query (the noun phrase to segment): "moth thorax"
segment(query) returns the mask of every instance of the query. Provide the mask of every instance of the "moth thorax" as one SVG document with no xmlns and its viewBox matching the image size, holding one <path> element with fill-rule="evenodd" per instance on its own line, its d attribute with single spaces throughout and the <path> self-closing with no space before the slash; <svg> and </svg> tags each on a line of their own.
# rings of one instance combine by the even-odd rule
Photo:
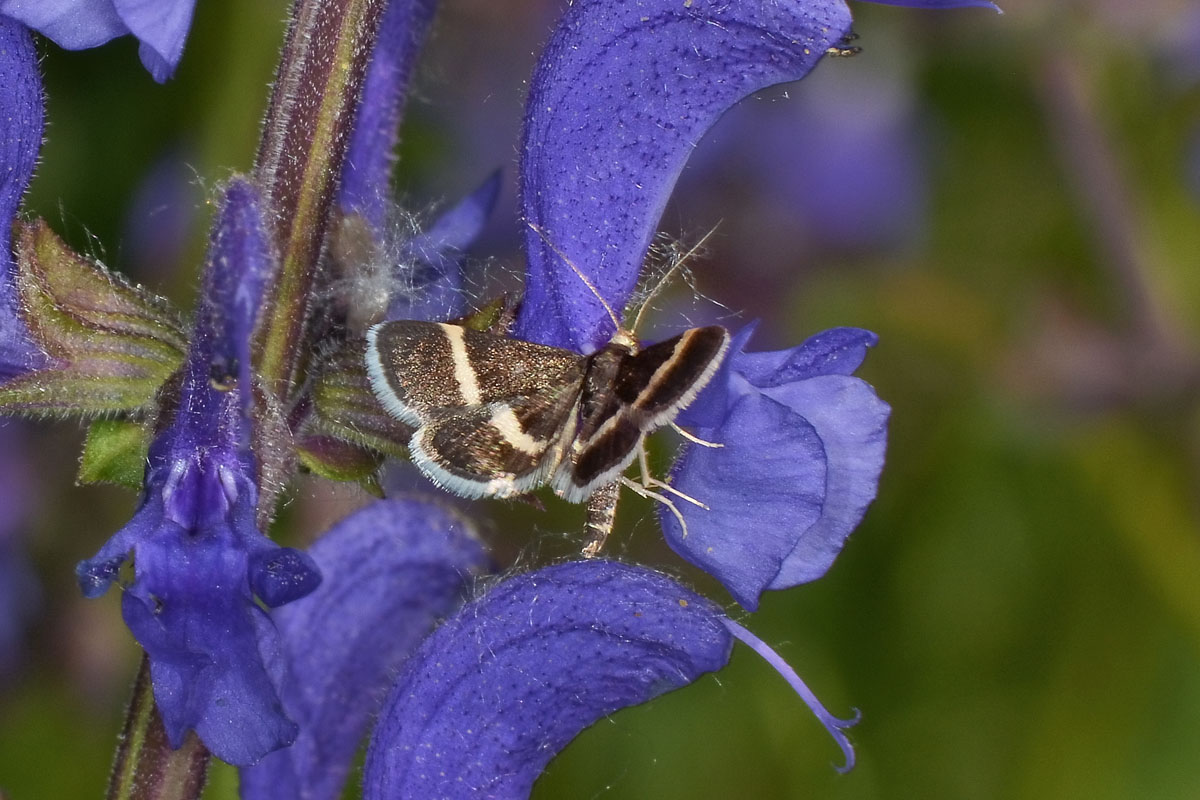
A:
<svg viewBox="0 0 1200 800">
<path fill-rule="evenodd" d="M 638 353 L 638 342 L 633 333 L 620 327 L 610 340 L 605 349 L 616 347 L 621 349 L 627 354 L 632 355 Z"/>
<path fill-rule="evenodd" d="M 588 358 L 580 401 L 580 418 L 584 430 L 590 433 L 589 420 L 597 422 L 616 412 L 617 399 L 613 391 L 622 367 L 631 352 L 628 346 L 615 338 Z"/>
</svg>

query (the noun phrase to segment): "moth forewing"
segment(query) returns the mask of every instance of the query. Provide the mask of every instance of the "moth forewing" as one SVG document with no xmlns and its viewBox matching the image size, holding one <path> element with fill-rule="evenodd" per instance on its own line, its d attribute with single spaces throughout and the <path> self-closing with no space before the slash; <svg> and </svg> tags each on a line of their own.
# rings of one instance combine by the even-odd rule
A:
<svg viewBox="0 0 1200 800">
<path fill-rule="evenodd" d="M 562 457 L 563 445 L 558 441 L 546 442 L 512 434 L 513 410 L 500 404 L 490 404 L 440 412 L 429 424 L 420 427 L 410 442 L 409 449 L 414 464 L 436 483 L 447 490 L 468 498 L 493 497 L 506 498 L 534 490 L 545 483 L 548 475 Z M 569 421 L 572 416 L 569 411 L 563 417 Z"/>
<path fill-rule="evenodd" d="M 642 416 L 641 425 L 646 432 L 666 425 L 691 403 L 712 378 L 722 363 L 730 338 L 727 330 L 719 326 L 708 326 L 701 328 L 693 328 L 674 338 L 648 347 L 632 358 L 654 368 L 647 377 L 639 377 L 637 395 L 631 402 L 633 410 Z"/>
<path fill-rule="evenodd" d="M 366 363 L 373 391 L 389 413 L 416 426 L 408 446 L 412 460 L 428 477 L 443 488 L 466 497 L 509 497 L 543 486 L 562 459 L 575 429 L 576 407 L 584 374 L 585 358 L 572 352 L 442 323 L 398 321 L 374 325 L 367 334 Z"/>
</svg>

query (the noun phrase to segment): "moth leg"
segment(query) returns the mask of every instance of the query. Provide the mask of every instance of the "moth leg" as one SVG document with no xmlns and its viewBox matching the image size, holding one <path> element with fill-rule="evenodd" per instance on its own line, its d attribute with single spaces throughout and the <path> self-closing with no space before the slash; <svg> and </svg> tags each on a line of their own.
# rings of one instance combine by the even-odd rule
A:
<svg viewBox="0 0 1200 800">
<path fill-rule="evenodd" d="M 666 482 L 658 479 L 651 475 L 648 467 L 646 450 L 643 442 L 639 448 L 638 458 L 641 477 L 641 485 L 643 489 L 648 490 L 655 488 L 662 489 L 705 510 L 711 510 L 706 504 L 678 490 Z"/>
<path fill-rule="evenodd" d="M 678 508 L 672 500 L 665 495 L 650 489 L 637 482 L 621 476 L 620 483 L 628 487 L 640 496 L 645 498 L 657 500 L 667 506 L 676 518 L 681 527 L 684 539 L 688 532 L 686 522 Z"/>
<path fill-rule="evenodd" d="M 619 492 L 619 482 L 613 481 L 598 488 L 588 499 L 586 509 L 587 514 L 585 528 L 590 534 L 589 540 L 582 550 L 582 557 L 592 558 L 598 555 L 614 526 L 616 509 Z"/>
<path fill-rule="evenodd" d="M 710 442 L 699 438 L 682 428 L 673 421 L 667 423 L 680 435 L 684 438 L 698 445 L 713 448 L 718 448 L 725 447 L 723 443 Z"/>
</svg>

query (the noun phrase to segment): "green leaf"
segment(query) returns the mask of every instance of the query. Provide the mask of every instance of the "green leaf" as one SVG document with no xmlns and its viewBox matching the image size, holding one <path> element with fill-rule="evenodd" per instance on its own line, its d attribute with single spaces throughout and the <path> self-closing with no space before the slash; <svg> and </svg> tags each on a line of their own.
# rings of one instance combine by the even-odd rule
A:
<svg viewBox="0 0 1200 800">
<path fill-rule="evenodd" d="M 89 428 L 80 464 L 77 480 L 82 484 L 109 483 L 139 490 L 142 486 L 147 454 L 150 441 L 150 432 L 146 424 L 128 420 L 104 419 L 93 422 Z"/>
</svg>

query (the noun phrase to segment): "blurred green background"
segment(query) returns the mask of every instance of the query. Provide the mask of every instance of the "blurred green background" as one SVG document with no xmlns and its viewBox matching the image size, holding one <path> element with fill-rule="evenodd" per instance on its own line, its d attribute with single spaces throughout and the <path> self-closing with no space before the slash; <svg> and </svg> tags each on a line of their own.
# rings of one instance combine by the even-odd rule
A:
<svg viewBox="0 0 1200 800">
<path fill-rule="evenodd" d="M 1200 455 L 1200 18 L 1193 2 L 1009 2 L 1002 17 L 980 9 L 934 12 L 852 3 L 863 54 L 824 61 L 807 81 L 766 92 L 730 113 L 695 157 L 662 226 L 689 241 L 716 225 L 705 259 L 692 264 L 696 287 L 676 286 L 674 314 L 724 316 L 704 296 L 765 322 L 759 347 L 784 347 L 827 327 L 854 324 L 880 333 L 862 374 L 893 407 L 889 454 L 878 499 L 829 574 L 816 583 L 766 597 L 759 613 L 738 617 L 785 656 L 835 714 L 861 709 L 855 771 L 837 774 L 838 751 L 800 701 L 763 661 L 739 647 L 728 670 L 590 728 L 553 762 L 535 797 L 1200 798 L 1200 530 L 1196 494 Z M 26 212 L 45 217 L 75 245 L 187 305 L 194 288 L 215 183 L 250 166 L 286 13 L 285 3 L 201 0 L 177 80 L 158 87 L 138 65 L 132 41 L 72 54 L 43 42 L 49 129 Z M 0 682 L 0 793 L 12 798 L 100 797 L 139 654 L 120 620 L 118 593 L 85 603 L 74 586 L 73 569 L 127 519 L 135 498 L 115 488 L 72 486 L 80 433 L 71 424 L 24 426 L 38 506 L 25 540 L 43 587 L 21 667 Z M 415 85 L 397 180 L 404 208 L 419 217 L 469 191 L 495 167 L 505 167 L 509 186 L 473 268 L 503 275 L 520 271 L 512 190 L 524 81 L 557 11 L 557 3 L 445 0 Z M 874 197 L 903 220 L 865 216 L 836 238 L 809 222 L 760 163 L 766 152 L 786 174 L 814 119 L 860 123 L 884 108 L 897 128 L 878 148 L 905 141 L 906 178 L 882 182 L 848 167 L 836 202 L 808 186 L 799 193 L 820 210 Z M 523 565 L 571 551 L 578 512 L 550 502 L 552 514 L 483 505 L 497 550 Z M 727 594 L 683 565 L 656 539 L 651 507 L 630 501 L 615 552 L 674 571 L 732 609 Z M 351 490 L 299 483 L 284 518 L 304 538 L 357 499 Z M 217 767 L 206 797 L 235 797 L 234 771 Z M 783 147 L 756 137 L 766 129 L 785 131 Z M 811 102 L 808 118 L 778 120 Z"/>
</svg>

